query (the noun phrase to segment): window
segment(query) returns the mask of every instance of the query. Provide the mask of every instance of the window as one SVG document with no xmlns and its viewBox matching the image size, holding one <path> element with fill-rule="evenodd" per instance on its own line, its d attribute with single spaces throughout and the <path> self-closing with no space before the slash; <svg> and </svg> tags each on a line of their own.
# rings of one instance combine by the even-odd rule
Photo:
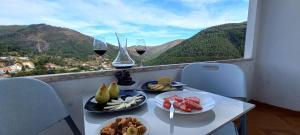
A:
<svg viewBox="0 0 300 135">
<path fill-rule="evenodd" d="M 102 69 L 112 69 L 111 63 L 118 53 L 117 41 L 114 32 L 119 32 L 124 34 L 128 39 L 128 52 L 133 59 L 138 65 L 142 56 L 144 60 L 144 65 L 156 65 L 231 59 L 240 58 L 244 56 L 249 0 L 172 0 L 156 1 L 152 0 L 138 1 L 108 1 L 104 0 L 98 1 L 91 1 L 73 0 L 65 4 L 65 1 L 61 0 L 50 1 L 46 0 L 39 1 L 31 0 L 17 0 L 3 2 L 0 6 L 0 76 L 3 77 L 37 75 L 85 71 L 92 71 Z M 94 53 L 92 45 L 92 37 L 99 39 L 105 37 L 108 45 L 108 49 L 104 56 L 100 58 Z M 141 57 L 136 51 L 136 39 L 144 39 L 146 43 L 146 51 Z M 22 10 L 25 6 L 27 10 Z"/>
</svg>

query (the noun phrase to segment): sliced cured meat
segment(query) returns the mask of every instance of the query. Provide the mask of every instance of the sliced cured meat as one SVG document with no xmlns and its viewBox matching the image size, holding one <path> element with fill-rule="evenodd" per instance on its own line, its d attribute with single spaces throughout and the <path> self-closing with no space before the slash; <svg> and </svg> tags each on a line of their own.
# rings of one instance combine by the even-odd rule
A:
<svg viewBox="0 0 300 135">
<path fill-rule="evenodd" d="M 200 99 L 197 97 L 180 97 L 176 95 L 172 96 L 165 98 L 164 99 L 163 107 L 167 109 L 169 109 L 171 105 L 170 100 L 171 99 L 175 101 L 173 105 L 175 109 L 179 109 L 185 112 L 191 112 L 193 110 L 202 110 L 202 108 L 200 104 Z"/>
<path fill-rule="evenodd" d="M 193 110 L 184 104 L 183 103 L 180 107 L 181 110 L 187 112 L 191 112 Z"/>
<path fill-rule="evenodd" d="M 199 105 L 201 104 L 198 104 L 190 100 L 186 100 L 185 99 L 184 104 L 190 108 L 197 110 L 201 110 L 203 108 Z"/>
<path fill-rule="evenodd" d="M 189 100 L 194 102 L 198 104 L 200 104 L 200 99 L 197 97 L 185 97 L 184 100 Z"/>
</svg>

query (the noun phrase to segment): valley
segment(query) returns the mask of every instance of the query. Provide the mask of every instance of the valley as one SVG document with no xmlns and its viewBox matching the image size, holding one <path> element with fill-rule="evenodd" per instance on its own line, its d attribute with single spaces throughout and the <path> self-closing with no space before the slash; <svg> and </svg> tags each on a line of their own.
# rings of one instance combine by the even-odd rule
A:
<svg viewBox="0 0 300 135">
<path fill-rule="evenodd" d="M 113 68 L 111 64 L 118 52 L 118 47 L 108 43 L 108 49 L 103 58 L 99 58 L 94 52 L 92 46 L 92 37 L 83 34 L 68 28 L 58 27 L 45 24 L 35 24 L 31 25 L 14 25 L 0 26 L 0 76 L 3 77 L 26 76 L 31 75 L 54 74 L 58 73 L 77 72 L 92 71 Z M 246 27 L 246 22 L 243 23 L 227 24 L 215 26 L 202 30 L 190 38 L 186 39 L 177 39 L 161 45 L 151 46 L 147 46 L 146 52 L 143 55 L 146 65 L 152 65 L 171 64 L 187 62 L 226 59 L 239 58 L 243 56 Z M 140 63 L 140 57 L 136 52 L 134 47 L 128 47 L 127 49 L 129 54 L 136 63 Z M 31 66 L 25 65 L 29 62 Z"/>
</svg>

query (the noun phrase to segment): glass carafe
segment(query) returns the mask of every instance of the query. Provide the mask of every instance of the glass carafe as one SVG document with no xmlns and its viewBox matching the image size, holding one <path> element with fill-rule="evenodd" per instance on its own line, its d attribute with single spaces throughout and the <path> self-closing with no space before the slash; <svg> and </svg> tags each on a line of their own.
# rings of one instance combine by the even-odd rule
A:
<svg viewBox="0 0 300 135">
<path fill-rule="evenodd" d="M 123 35 L 121 35 L 117 33 L 115 33 L 116 37 L 118 42 L 119 50 L 118 54 L 114 61 L 112 63 L 113 66 L 118 69 L 130 68 L 135 65 L 135 63 L 131 58 L 128 53 L 126 47 L 127 49 L 127 38 Z"/>
</svg>

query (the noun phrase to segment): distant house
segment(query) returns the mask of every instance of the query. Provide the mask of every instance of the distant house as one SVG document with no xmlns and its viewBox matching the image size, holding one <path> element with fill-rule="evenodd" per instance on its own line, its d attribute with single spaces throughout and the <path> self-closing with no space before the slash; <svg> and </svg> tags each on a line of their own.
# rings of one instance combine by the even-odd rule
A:
<svg viewBox="0 0 300 135">
<path fill-rule="evenodd" d="M 10 66 L 9 66 L 11 70 L 15 72 L 23 70 L 22 69 L 22 64 L 18 63 L 15 64 Z"/>
<path fill-rule="evenodd" d="M 0 68 L 3 67 L 5 67 L 5 63 L 0 61 Z"/>
<path fill-rule="evenodd" d="M 56 64 L 50 63 L 46 63 L 44 66 L 45 68 L 50 69 L 54 69 L 58 67 Z"/>
<path fill-rule="evenodd" d="M 15 60 L 16 58 L 12 56 L 7 56 L 9 57 L 0 57 L 0 60 Z"/>
<path fill-rule="evenodd" d="M 0 72 L 4 72 L 4 74 L 7 73 L 11 73 L 12 71 L 13 70 L 9 67 L 3 67 L 5 68 L 0 68 Z"/>
<path fill-rule="evenodd" d="M 19 60 L 27 60 L 28 62 L 29 58 L 27 57 L 18 57 Z"/>
<path fill-rule="evenodd" d="M 14 74 L 18 72 L 17 70 L 12 70 L 8 73 L 13 74 Z"/>
<path fill-rule="evenodd" d="M 2 75 L 6 73 L 2 70 L 0 70 L 0 75 Z"/>
<path fill-rule="evenodd" d="M 0 57 L 1 60 L 8 60 L 8 57 Z"/>
<path fill-rule="evenodd" d="M 29 61 L 25 61 L 20 63 L 25 67 L 27 67 L 31 69 L 34 69 L 35 67 L 33 63 L 34 62 Z"/>
</svg>

